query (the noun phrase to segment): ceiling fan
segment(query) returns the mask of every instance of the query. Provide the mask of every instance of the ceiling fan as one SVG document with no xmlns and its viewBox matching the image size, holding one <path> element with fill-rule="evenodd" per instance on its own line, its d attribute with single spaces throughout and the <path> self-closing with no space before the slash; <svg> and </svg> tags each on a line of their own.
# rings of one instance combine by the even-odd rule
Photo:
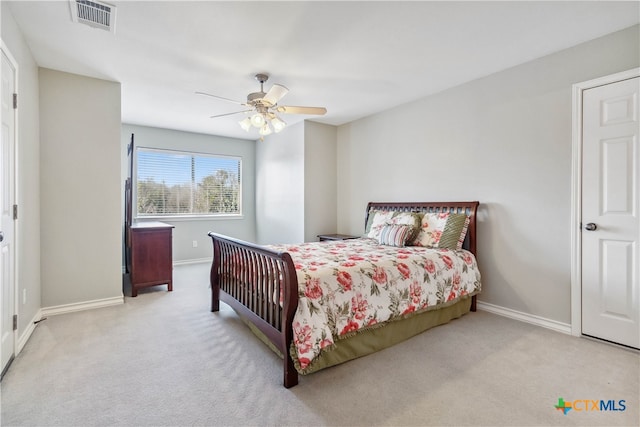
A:
<svg viewBox="0 0 640 427">
<path fill-rule="evenodd" d="M 255 79 L 260 83 L 260 91 L 248 94 L 246 102 L 242 102 L 219 96 L 203 92 L 196 92 L 196 94 L 203 95 L 223 100 L 247 107 L 247 109 L 239 111 L 210 116 L 214 118 L 243 113 L 253 113 L 239 122 L 240 126 L 247 132 L 253 127 L 258 128 L 261 136 L 269 135 L 274 131 L 279 132 L 287 125 L 278 115 L 278 113 L 289 114 L 324 115 L 327 110 L 323 107 L 285 106 L 278 105 L 278 102 L 288 93 L 289 89 L 284 86 L 279 84 L 274 84 L 265 94 L 263 85 L 268 80 L 269 76 L 261 73 L 255 75 Z"/>
</svg>

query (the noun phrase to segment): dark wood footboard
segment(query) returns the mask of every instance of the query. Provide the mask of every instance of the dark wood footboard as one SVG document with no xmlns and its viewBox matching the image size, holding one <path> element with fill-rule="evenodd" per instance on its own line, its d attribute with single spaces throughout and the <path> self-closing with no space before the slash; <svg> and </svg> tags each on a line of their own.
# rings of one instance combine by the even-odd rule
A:
<svg viewBox="0 0 640 427">
<path fill-rule="evenodd" d="M 298 384 L 298 375 L 290 355 L 289 350 L 293 338 L 292 323 L 298 300 L 298 288 L 296 272 L 290 254 L 270 250 L 264 247 L 210 232 L 213 243 L 213 261 L 211 270 L 212 304 L 210 309 L 214 312 L 219 311 L 219 300 L 223 301 L 257 327 L 280 351 L 284 356 L 284 386 L 288 388 Z"/>
</svg>

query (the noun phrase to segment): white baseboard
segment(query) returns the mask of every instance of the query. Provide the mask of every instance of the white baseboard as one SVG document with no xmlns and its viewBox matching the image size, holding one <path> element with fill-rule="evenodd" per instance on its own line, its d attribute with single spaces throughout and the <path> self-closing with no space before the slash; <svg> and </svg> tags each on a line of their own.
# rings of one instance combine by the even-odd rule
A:
<svg viewBox="0 0 640 427">
<path fill-rule="evenodd" d="M 42 319 L 42 310 L 38 310 L 25 329 L 18 339 L 17 343 L 17 347 L 15 350 L 15 354 L 18 355 L 22 350 L 31 336 L 34 331 L 36 326 L 36 322 Z"/>
<path fill-rule="evenodd" d="M 477 302 L 477 309 L 510 318 L 546 328 L 549 329 L 566 334 L 571 335 L 571 325 L 553 320 L 503 307 L 480 301 Z"/>
<path fill-rule="evenodd" d="M 18 355 L 22 350 L 35 330 L 37 323 L 45 317 L 50 316 L 73 312 L 110 306 L 122 304 L 124 303 L 124 296 L 116 297 L 90 301 L 43 308 L 37 311 L 33 318 L 28 322 L 27 326 L 23 332 L 19 337 L 17 341 L 17 347 L 14 354 Z"/>
<path fill-rule="evenodd" d="M 103 299 L 62 305 L 42 308 L 41 311 L 41 316 L 44 317 L 92 309 L 124 304 L 124 296 L 119 296 L 117 297 L 107 298 Z"/>
<path fill-rule="evenodd" d="M 175 261 L 173 262 L 173 266 L 187 265 L 194 264 L 208 263 L 211 264 L 212 260 L 211 258 L 202 258 L 198 259 L 191 259 L 187 260 Z"/>
</svg>

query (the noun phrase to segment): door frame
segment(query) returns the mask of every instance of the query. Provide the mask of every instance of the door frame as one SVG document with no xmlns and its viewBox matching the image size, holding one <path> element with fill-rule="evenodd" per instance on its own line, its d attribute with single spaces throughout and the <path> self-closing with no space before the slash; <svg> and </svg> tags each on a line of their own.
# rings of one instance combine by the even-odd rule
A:
<svg viewBox="0 0 640 427">
<path fill-rule="evenodd" d="M 571 219 L 570 223 L 571 231 L 571 335 L 576 336 L 582 336 L 582 238 L 581 229 L 582 207 L 582 109 L 583 91 L 600 86 L 634 78 L 640 76 L 640 67 L 629 70 L 574 84 L 572 88 L 572 169 L 571 192 Z"/>
<path fill-rule="evenodd" d="M 18 228 L 17 219 L 12 220 L 13 236 L 13 242 L 11 252 L 11 265 L 10 284 L 13 288 L 13 315 L 19 315 L 19 302 L 18 273 L 17 269 L 18 263 L 17 259 L 18 249 Z M 14 131 L 11 163 L 12 161 L 12 174 L 13 198 L 12 203 L 17 205 L 18 195 L 18 162 L 19 114 L 19 109 L 14 109 Z M 8 47 L 0 37 L 0 50 L 8 59 L 14 70 L 14 93 L 18 93 L 19 87 L 19 67 L 18 63 Z M 12 361 L 19 352 L 19 321 L 18 327 L 13 330 L 13 358 L 4 367 L 0 366 L 0 375 L 3 375 L 11 364 Z"/>
</svg>

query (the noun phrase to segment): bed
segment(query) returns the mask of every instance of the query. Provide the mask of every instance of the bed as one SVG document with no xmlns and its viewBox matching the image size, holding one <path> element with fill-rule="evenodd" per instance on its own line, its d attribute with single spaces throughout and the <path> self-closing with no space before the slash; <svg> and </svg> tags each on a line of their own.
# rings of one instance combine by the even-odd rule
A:
<svg viewBox="0 0 640 427">
<path fill-rule="evenodd" d="M 361 238 L 339 241 L 312 242 L 299 244 L 262 246 L 210 232 L 213 245 L 213 260 L 211 270 L 211 312 L 219 311 L 221 300 L 229 305 L 258 336 L 283 358 L 284 386 L 288 388 L 298 384 L 298 374 L 306 374 L 381 350 L 475 310 L 476 296 L 482 288 L 476 258 L 476 216 L 479 202 L 466 202 L 368 203 L 365 213 L 365 232 Z"/>
</svg>

